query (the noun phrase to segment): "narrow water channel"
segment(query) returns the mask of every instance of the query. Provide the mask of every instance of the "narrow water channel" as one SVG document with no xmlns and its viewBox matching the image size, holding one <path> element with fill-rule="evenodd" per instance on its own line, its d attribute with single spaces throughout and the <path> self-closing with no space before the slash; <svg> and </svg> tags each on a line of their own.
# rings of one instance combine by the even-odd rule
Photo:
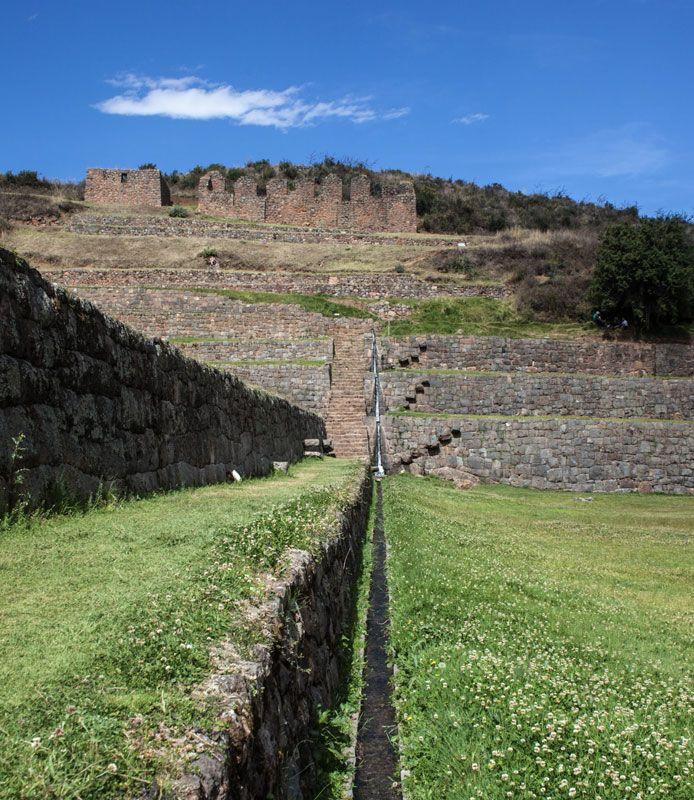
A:
<svg viewBox="0 0 694 800">
<path fill-rule="evenodd" d="M 391 696 L 392 668 L 388 665 L 387 652 L 389 629 L 389 602 L 386 571 L 386 546 L 383 520 L 382 497 L 382 487 L 380 481 L 376 483 L 376 503 L 373 548 L 373 564 L 367 621 L 364 675 L 364 690 L 356 746 L 356 771 L 354 787 L 354 800 L 401 800 L 402 796 L 400 785 L 399 762 L 396 746 L 396 718 Z"/>
</svg>

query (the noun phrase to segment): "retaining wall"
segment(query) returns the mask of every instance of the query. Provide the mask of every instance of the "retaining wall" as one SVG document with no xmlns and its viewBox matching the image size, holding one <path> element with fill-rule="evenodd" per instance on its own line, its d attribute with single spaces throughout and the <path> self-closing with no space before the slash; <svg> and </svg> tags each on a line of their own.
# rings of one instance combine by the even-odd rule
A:
<svg viewBox="0 0 694 800">
<path fill-rule="evenodd" d="M 75 291 L 81 296 L 99 304 L 107 312 L 147 335 L 171 338 L 177 337 L 218 338 L 297 339 L 314 336 L 330 336 L 337 330 L 360 332 L 371 328 L 370 319 L 328 317 L 316 312 L 305 311 L 299 305 L 275 303 L 247 303 L 218 295 L 174 290 L 135 288 L 78 287 Z"/>
<path fill-rule="evenodd" d="M 508 373 L 486 374 L 467 373 L 459 374 L 441 374 L 403 369 L 382 372 L 381 383 L 386 408 L 393 409 L 404 407 L 420 412 L 442 412 L 464 414 L 543 415 L 600 417 L 640 417 L 674 419 L 692 419 L 694 415 L 694 380 L 547 374 Z"/>
<path fill-rule="evenodd" d="M 122 269 L 56 268 L 48 265 L 40 270 L 53 281 L 67 286 L 130 287 L 152 286 L 177 288 L 217 288 L 284 293 L 320 294 L 332 297 L 357 297 L 374 299 L 458 297 L 479 296 L 501 299 L 510 294 L 504 285 L 482 284 L 460 284 L 442 281 L 434 282 L 399 273 L 377 274 L 311 275 L 286 272 L 239 271 L 224 270 L 202 267 L 195 269 Z"/>
<path fill-rule="evenodd" d="M 694 376 L 694 347 L 685 343 L 656 343 L 609 342 L 592 340 L 516 339 L 496 337 L 440 336 L 431 335 L 422 337 L 386 338 L 381 339 L 382 360 L 386 367 L 420 366 L 426 368 L 474 369 L 485 371 L 521 371 L 629 375 Z"/>
<path fill-rule="evenodd" d="M 649 491 L 678 494 L 694 492 L 694 425 L 684 422 L 623 422 L 604 420 L 514 418 L 385 416 L 385 435 L 390 469 L 404 468 L 417 474 L 428 474 L 447 467 L 474 475 L 479 478 L 513 485 L 543 489 L 563 489 L 583 492 L 634 491 Z"/>
<path fill-rule="evenodd" d="M 278 227 L 267 225 L 250 226 L 232 222 L 227 223 L 197 218 L 174 218 L 156 215 L 142 216 L 129 216 L 125 214 L 101 214 L 93 212 L 72 216 L 66 221 L 67 228 L 75 233 L 135 236 L 193 237 L 234 239 L 296 243 L 339 243 L 352 244 L 361 243 L 390 245 L 399 244 L 440 248 L 449 244 L 453 246 L 460 238 L 441 235 L 405 234 L 392 234 L 382 235 L 357 231 L 328 231 L 317 229 Z"/>
<path fill-rule="evenodd" d="M 336 699 L 340 681 L 340 641 L 353 610 L 353 590 L 359 567 L 359 556 L 365 536 L 372 485 L 365 471 L 349 502 L 328 533 L 317 555 L 294 551 L 284 575 L 268 587 L 268 602 L 258 613 L 257 628 L 271 632 L 270 639 L 256 649 L 253 660 L 236 663 L 227 656 L 218 659 L 220 671 L 207 682 L 206 694 L 221 707 L 223 717 L 205 739 L 206 745 L 185 776 L 174 785 L 174 797 L 189 800 L 255 800 L 272 797 L 281 800 L 313 796 L 316 768 L 311 747 L 311 730 L 319 709 L 329 708 Z M 233 643 L 221 652 L 233 652 Z"/>
<path fill-rule="evenodd" d="M 179 348 L 184 354 L 202 361 L 238 361 L 281 360 L 290 362 L 299 360 L 330 361 L 333 356 L 333 346 L 331 338 L 280 340 L 276 339 L 260 340 L 253 337 L 248 339 L 231 339 L 211 342 L 195 342 L 180 344 Z"/>
<path fill-rule="evenodd" d="M 305 409 L 324 417 L 328 409 L 331 382 L 330 375 L 330 365 L 301 365 L 289 363 L 285 364 L 260 364 L 248 365 L 226 364 L 220 365 L 220 369 L 230 372 L 249 384 L 269 391 Z"/>
<path fill-rule="evenodd" d="M 0 506 L 17 500 L 17 495 L 29 493 L 33 504 L 49 499 L 57 484 L 64 483 L 72 496 L 86 497 L 104 483 L 116 490 L 140 493 L 186 485 L 198 485 L 225 480 L 232 468 L 247 476 L 268 473 L 274 460 L 294 461 L 303 455 L 303 439 L 325 435 L 323 420 L 287 402 L 245 386 L 241 381 L 186 358 L 176 349 L 161 342 L 148 340 L 94 307 L 53 286 L 8 251 L 0 250 Z M 20 461 L 12 463 L 13 437 L 24 436 Z M 24 469 L 21 487 L 16 480 L 18 467 Z"/>
</svg>

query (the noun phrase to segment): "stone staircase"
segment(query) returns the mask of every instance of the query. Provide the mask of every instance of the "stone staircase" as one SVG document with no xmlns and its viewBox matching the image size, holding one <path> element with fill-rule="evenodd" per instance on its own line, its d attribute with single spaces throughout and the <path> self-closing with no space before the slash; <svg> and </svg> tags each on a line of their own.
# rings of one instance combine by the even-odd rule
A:
<svg viewBox="0 0 694 800">
<path fill-rule="evenodd" d="M 363 334 L 353 333 L 349 336 L 340 331 L 334 338 L 334 356 L 332 364 L 332 380 L 328 411 L 326 418 L 327 435 L 331 439 L 336 457 L 367 457 L 369 448 L 366 424 L 366 408 L 364 396 L 364 380 L 369 361 Z"/>
</svg>

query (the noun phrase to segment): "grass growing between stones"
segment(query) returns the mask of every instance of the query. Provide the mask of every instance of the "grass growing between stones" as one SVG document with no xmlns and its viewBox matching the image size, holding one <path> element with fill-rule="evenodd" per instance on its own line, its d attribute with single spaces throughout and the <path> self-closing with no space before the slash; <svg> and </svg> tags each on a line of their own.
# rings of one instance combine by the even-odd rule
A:
<svg viewBox="0 0 694 800">
<path fill-rule="evenodd" d="M 384 513 L 388 539 L 393 651 L 396 667 L 396 700 L 404 752 L 404 765 L 411 775 L 405 784 L 411 800 L 488 798 L 691 798 L 692 647 L 694 498 L 641 495 L 599 495 L 590 502 L 577 502 L 576 494 L 487 485 L 463 493 L 439 481 L 402 475 L 384 482 Z"/>
<path fill-rule="evenodd" d="M 41 798 L 102 798 L 137 794 L 150 783 L 162 748 L 160 740 L 205 722 L 205 709 L 192 703 L 189 690 L 208 674 L 210 645 L 230 635 L 241 651 L 257 637 L 236 609 L 239 602 L 253 600 L 261 590 L 260 573 L 277 572 L 288 548 L 313 549 L 359 471 L 352 461 L 331 460 L 295 465 L 289 475 L 182 491 L 41 520 L 27 520 L 5 529 L 0 544 L 0 573 L 4 590 L 0 602 L 0 799 L 11 800 Z"/>
</svg>

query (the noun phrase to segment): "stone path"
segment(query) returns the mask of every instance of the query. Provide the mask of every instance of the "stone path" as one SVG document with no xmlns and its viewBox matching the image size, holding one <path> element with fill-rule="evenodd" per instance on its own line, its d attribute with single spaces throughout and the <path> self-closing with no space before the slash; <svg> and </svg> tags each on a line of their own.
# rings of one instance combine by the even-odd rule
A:
<svg viewBox="0 0 694 800">
<path fill-rule="evenodd" d="M 340 332 L 334 337 L 334 356 L 332 364 L 332 375 L 330 399 L 326 421 L 327 433 L 332 442 L 336 457 L 368 457 L 368 438 L 366 424 L 366 407 L 364 395 L 364 378 L 368 368 L 368 358 L 363 334 L 357 333 L 347 334 Z"/>
</svg>

